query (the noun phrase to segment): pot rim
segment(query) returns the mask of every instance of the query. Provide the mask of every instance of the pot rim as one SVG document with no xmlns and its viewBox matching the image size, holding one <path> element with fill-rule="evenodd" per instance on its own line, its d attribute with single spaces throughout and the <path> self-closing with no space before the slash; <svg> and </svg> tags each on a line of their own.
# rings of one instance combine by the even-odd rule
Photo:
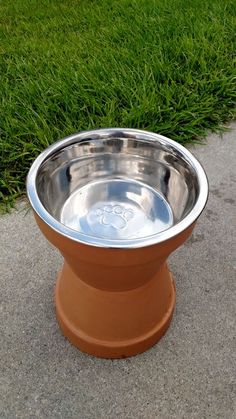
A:
<svg viewBox="0 0 236 419">
<path fill-rule="evenodd" d="M 33 209 L 40 218 L 44 222 L 51 228 L 58 233 L 74 241 L 91 246 L 106 248 L 131 249 L 145 247 L 157 244 L 172 239 L 181 233 L 193 224 L 201 214 L 207 202 L 209 190 L 207 176 L 201 164 L 193 154 L 183 146 L 176 142 L 162 135 L 148 131 L 128 128 L 103 128 L 94 130 L 82 131 L 66 137 L 56 142 L 44 150 L 34 161 L 28 173 L 26 184 L 28 198 Z M 65 147 L 76 143 L 90 139 L 108 138 L 112 136 L 119 136 L 158 142 L 160 144 L 167 145 L 172 147 L 179 152 L 195 171 L 197 177 L 199 188 L 199 194 L 195 204 L 191 210 L 182 220 L 165 230 L 145 237 L 132 239 L 107 239 L 88 235 L 72 229 L 63 224 L 52 216 L 43 205 L 37 193 L 36 182 L 38 171 L 43 162 L 56 152 Z"/>
</svg>

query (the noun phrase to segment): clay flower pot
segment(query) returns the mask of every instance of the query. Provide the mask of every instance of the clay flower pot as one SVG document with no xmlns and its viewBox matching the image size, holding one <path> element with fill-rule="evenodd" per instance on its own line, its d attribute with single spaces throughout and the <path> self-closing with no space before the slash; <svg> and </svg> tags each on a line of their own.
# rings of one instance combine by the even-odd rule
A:
<svg viewBox="0 0 236 419">
<path fill-rule="evenodd" d="M 159 340 L 170 324 L 175 304 L 175 285 L 166 263 L 168 256 L 190 236 L 196 221 L 206 204 L 208 193 L 207 178 L 201 166 L 188 150 L 177 143 L 160 135 L 144 131 L 129 129 L 101 129 L 72 135 L 56 143 L 40 154 L 31 167 L 27 180 L 28 197 L 33 208 L 36 220 L 43 234 L 64 256 L 64 265 L 58 276 L 55 295 L 57 317 L 62 331 L 71 342 L 83 351 L 100 357 L 113 358 L 127 357 L 144 351 Z"/>
</svg>

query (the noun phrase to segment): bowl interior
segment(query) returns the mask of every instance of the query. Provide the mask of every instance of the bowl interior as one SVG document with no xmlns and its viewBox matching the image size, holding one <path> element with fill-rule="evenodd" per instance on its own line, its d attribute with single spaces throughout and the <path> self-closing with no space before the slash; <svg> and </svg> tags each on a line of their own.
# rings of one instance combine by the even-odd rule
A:
<svg viewBox="0 0 236 419">
<path fill-rule="evenodd" d="M 90 138 L 72 143 L 49 155 L 38 169 L 36 179 L 36 187 L 39 198 L 43 206 L 55 219 L 71 229 L 90 236 L 112 239 L 134 239 L 154 235 L 170 228 L 185 218 L 193 208 L 199 195 L 199 183 L 196 171 L 189 158 L 172 144 L 167 144 L 162 141 L 120 137 L 118 135 L 112 138 Z"/>
</svg>

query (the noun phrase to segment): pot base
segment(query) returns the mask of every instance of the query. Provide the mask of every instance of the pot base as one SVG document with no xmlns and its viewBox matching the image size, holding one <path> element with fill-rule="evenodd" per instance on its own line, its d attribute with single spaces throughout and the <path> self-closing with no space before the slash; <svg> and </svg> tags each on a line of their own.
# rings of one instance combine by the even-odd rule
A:
<svg viewBox="0 0 236 419">
<path fill-rule="evenodd" d="M 166 264 L 163 264 L 157 274 L 149 281 L 141 287 L 124 291 L 109 291 L 95 288 L 88 285 L 75 275 L 66 262 L 65 262 L 57 281 L 55 293 L 56 311 L 59 324 L 64 334 L 71 343 L 83 351 L 92 355 L 103 358 L 125 358 L 143 352 L 155 344 L 165 333 L 170 323 L 175 305 L 175 287 L 174 282 Z"/>
</svg>

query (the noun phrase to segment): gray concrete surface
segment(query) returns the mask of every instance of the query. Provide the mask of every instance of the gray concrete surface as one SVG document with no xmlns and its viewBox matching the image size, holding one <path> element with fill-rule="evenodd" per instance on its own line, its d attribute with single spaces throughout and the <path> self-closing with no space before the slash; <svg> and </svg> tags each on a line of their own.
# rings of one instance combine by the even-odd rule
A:
<svg viewBox="0 0 236 419">
<path fill-rule="evenodd" d="M 17 212 L 0 218 L 1 247 L 0 252 L 1 277 L 1 343 L 0 352 L 1 374 L 0 418 L 61 418 L 65 419 L 74 418 L 158 418 L 162 419 L 179 418 L 236 419 L 236 216 L 236 124 L 231 124 L 232 131 L 223 136 L 215 135 L 208 136 L 207 144 L 191 147 L 206 169 L 210 184 L 210 194 L 207 206 L 199 221 L 192 238 L 171 257 L 170 264 L 177 284 L 177 306 L 172 324 L 164 338 L 155 346 L 144 354 L 125 360 L 104 360 L 93 358 L 78 351 L 62 336 L 55 318 L 53 302 L 53 292 L 56 275 L 62 261 L 56 250 L 49 245 L 36 227 L 31 213 Z"/>
</svg>

